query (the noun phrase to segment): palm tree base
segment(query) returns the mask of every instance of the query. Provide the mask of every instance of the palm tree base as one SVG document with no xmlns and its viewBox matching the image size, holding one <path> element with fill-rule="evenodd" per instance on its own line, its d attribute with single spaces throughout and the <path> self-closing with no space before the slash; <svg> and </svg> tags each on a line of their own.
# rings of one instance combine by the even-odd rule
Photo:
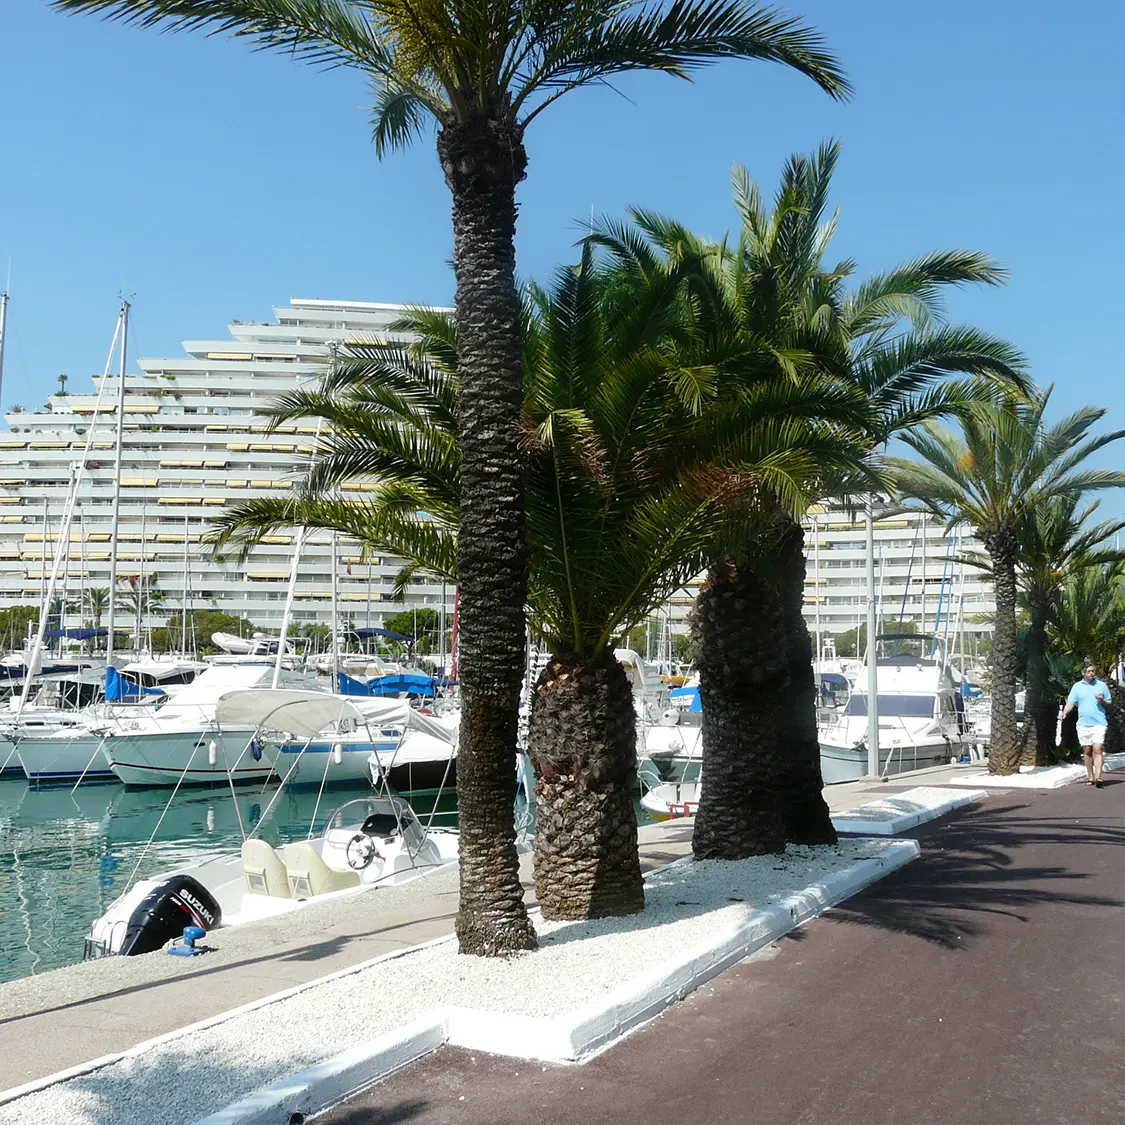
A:
<svg viewBox="0 0 1125 1125">
<path fill-rule="evenodd" d="M 633 914 L 644 910 L 644 893 L 637 848 L 637 825 L 633 796 L 636 780 L 636 736 L 632 694 L 628 678 L 608 647 L 595 657 L 553 660 L 539 677 L 533 702 L 529 746 L 536 773 L 535 881 L 544 919 L 575 920 Z"/>
<path fill-rule="evenodd" d="M 696 859 L 736 860 L 785 850 L 785 824 L 778 795 L 789 767 L 778 750 L 778 726 L 785 703 L 786 676 L 783 647 L 776 642 L 782 631 L 780 607 L 774 588 L 750 567 L 728 560 L 713 566 L 696 599 L 692 620 L 695 659 L 700 673 L 704 781 L 691 844 Z"/>
<path fill-rule="evenodd" d="M 460 824 L 460 907 L 455 926 L 460 952 L 486 956 L 499 956 L 537 948 L 537 939 L 528 916 L 519 879 L 513 813 L 517 784 L 515 764 L 517 694 L 493 696 L 471 691 L 463 684 L 461 730 L 458 757 L 458 803 Z M 497 745 L 512 747 L 512 755 L 499 758 L 490 751 Z"/>
</svg>

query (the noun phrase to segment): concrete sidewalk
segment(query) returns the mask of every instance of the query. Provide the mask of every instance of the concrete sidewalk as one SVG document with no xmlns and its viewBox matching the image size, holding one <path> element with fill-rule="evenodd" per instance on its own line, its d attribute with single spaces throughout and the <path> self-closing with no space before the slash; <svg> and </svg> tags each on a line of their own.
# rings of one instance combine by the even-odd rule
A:
<svg viewBox="0 0 1125 1125">
<path fill-rule="evenodd" d="M 920 829 L 923 857 L 780 942 L 768 954 L 740 965 L 586 1066 L 561 1069 L 449 1050 L 436 1053 L 319 1120 L 329 1125 L 492 1125 L 496 1122 L 615 1125 L 621 1122 L 793 1125 L 1013 1125 L 1047 1121 L 1064 1125 L 1114 1125 L 1125 1119 L 1125 987 L 1119 967 L 1125 956 L 1125 784 L 1112 776 L 1100 792 L 1080 785 L 1047 792 L 1008 792 Z"/>
</svg>

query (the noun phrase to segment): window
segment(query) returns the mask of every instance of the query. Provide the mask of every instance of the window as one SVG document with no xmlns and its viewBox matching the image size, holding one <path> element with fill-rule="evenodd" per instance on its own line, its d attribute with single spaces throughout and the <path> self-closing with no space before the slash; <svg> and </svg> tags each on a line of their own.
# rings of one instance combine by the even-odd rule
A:
<svg viewBox="0 0 1125 1125">
<path fill-rule="evenodd" d="M 936 697 L 932 695 L 889 695 L 879 694 L 878 699 L 879 716 L 885 717 L 933 718 Z M 856 693 L 851 696 L 848 703 L 847 712 L 848 716 L 862 716 L 868 714 L 866 696 Z"/>
</svg>

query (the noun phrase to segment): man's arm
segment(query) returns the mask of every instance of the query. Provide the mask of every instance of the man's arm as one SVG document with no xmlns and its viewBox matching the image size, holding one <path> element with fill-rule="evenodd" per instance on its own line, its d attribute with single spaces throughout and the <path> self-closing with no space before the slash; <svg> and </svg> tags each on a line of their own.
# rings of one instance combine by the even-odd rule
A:
<svg viewBox="0 0 1125 1125">
<path fill-rule="evenodd" d="M 1074 709 L 1076 704 L 1075 697 L 1075 689 L 1072 688 L 1067 698 L 1065 707 L 1062 713 L 1062 718 L 1065 719 L 1070 712 Z"/>
</svg>

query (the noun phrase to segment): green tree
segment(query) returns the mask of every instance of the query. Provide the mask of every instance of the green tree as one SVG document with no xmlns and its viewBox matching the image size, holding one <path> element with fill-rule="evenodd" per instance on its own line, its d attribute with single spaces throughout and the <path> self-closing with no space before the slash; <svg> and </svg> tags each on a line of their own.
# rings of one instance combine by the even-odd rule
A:
<svg viewBox="0 0 1125 1125">
<path fill-rule="evenodd" d="M 27 635 L 29 624 L 38 624 L 39 610 L 38 606 L 21 605 L 0 609 L 0 637 L 4 638 L 10 649 L 15 650 L 21 648 Z"/>
<path fill-rule="evenodd" d="M 733 473 L 707 472 L 716 461 L 737 468 L 742 478 L 790 492 L 817 464 L 854 453 L 845 431 L 808 424 L 815 412 L 845 419 L 861 395 L 826 393 L 819 382 L 766 374 L 746 395 L 738 423 L 702 407 L 711 375 L 659 346 L 678 331 L 687 306 L 681 286 L 598 269 L 588 246 L 579 267 L 561 272 L 550 291 L 530 285 L 525 329 L 526 481 L 532 624 L 553 655 L 535 687 L 529 743 L 537 778 L 536 884 L 547 917 L 584 917 L 637 910 L 643 906 L 632 798 L 635 773 L 634 713 L 628 680 L 613 654 L 613 642 L 697 573 L 708 550 L 744 519 L 744 497 Z M 412 562 L 396 579 L 403 587 L 418 567 L 457 580 L 458 483 L 457 342 L 450 319 L 422 312 L 398 325 L 419 340 L 415 346 L 353 345 L 326 389 L 287 395 L 273 413 L 277 420 L 319 416 L 330 433 L 309 476 L 307 496 L 246 501 L 220 516 L 221 539 L 249 544 L 279 525 L 331 527 Z M 344 501 L 338 486 L 364 474 L 381 482 L 363 503 Z"/>
<path fill-rule="evenodd" d="M 406 610 L 384 618 L 385 628 L 411 638 L 410 645 L 419 655 L 429 655 L 439 650 L 441 625 L 440 612 L 431 608 L 425 607 L 412 610 Z"/>
<path fill-rule="evenodd" d="M 836 98 L 847 95 L 848 85 L 817 34 L 790 17 L 737 0 L 681 0 L 643 5 L 625 0 L 449 0 L 410 4 L 401 0 L 51 0 L 62 12 L 97 11 L 144 26 L 229 33 L 314 63 L 353 67 L 366 75 L 375 89 L 374 138 L 379 154 L 409 144 L 431 120 L 437 123 L 437 152 L 452 198 L 463 455 L 459 554 L 462 721 L 458 761 L 461 808 L 459 942 L 464 952 L 497 954 L 535 946 L 518 878 L 513 809 L 518 700 L 524 661 L 527 564 L 524 535 L 520 438 L 522 376 L 519 301 L 515 284 L 515 190 L 526 173 L 525 129 L 541 112 L 568 91 L 640 69 L 681 77 L 723 58 L 768 59 L 796 69 Z"/>
<path fill-rule="evenodd" d="M 1015 718 L 1016 669 L 1018 640 L 1016 615 L 1021 532 L 1042 507 L 1054 500 L 1125 484 L 1125 471 L 1080 468 L 1088 457 L 1125 434 L 1122 430 L 1091 436 L 1090 429 L 1106 414 L 1104 409 L 1084 407 L 1049 428 L 1042 419 L 1052 392 L 1047 388 L 1025 402 L 1006 396 L 973 405 L 961 418 L 961 435 L 932 422 L 903 436 L 921 460 L 887 457 L 901 495 L 918 502 L 950 527 L 967 523 L 984 546 L 993 580 L 996 608 L 993 632 L 989 772 L 1007 775 L 1018 771 L 1023 749 Z"/>
<path fill-rule="evenodd" d="M 105 587 L 94 587 L 87 589 L 84 593 L 84 612 L 88 613 L 95 629 L 101 628 L 103 615 L 108 606 L 109 598 L 109 589 Z"/>
<path fill-rule="evenodd" d="M 1024 742 L 1031 741 L 1034 764 L 1045 765 L 1053 760 L 1056 747 L 1056 726 L 1059 698 L 1052 686 L 1048 662 L 1049 627 L 1058 603 L 1067 587 L 1073 592 L 1086 587 L 1072 582 L 1084 569 L 1096 568 L 1105 575 L 1105 565 L 1125 561 L 1125 552 L 1108 545 L 1125 527 L 1125 520 L 1119 519 L 1090 523 L 1097 503 L 1083 505 L 1078 493 L 1053 498 L 1041 504 L 1022 521 L 1018 530 L 1019 581 L 1028 613 Z M 1074 652 L 1069 643 L 1066 651 Z"/>
<path fill-rule="evenodd" d="M 821 782 L 811 642 L 803 617 L 805 569 L 801 517 L 811 500 L 853 496 L 873 486 L 872 453 L 896 433 L 929 418 L 958 410 L 983 392 L 976 380 L 951 375 L 996 377 L 1019 382 L 1023 359 L 1010 345 L 971 327 L 950 326 L 942 320 L 941 294 L 952 284 L 998 282 L 1004 274 L 986 255 L 967 251 L 934 252 L 852 286 L 853 261 L 825 264 L 837 220 L 825 214 L 839 145 L 829 142 L 812 156 L 791 156 L 771 210 L 757 185 L 742 168 L 735 173 L 735 201 L 741 223 L 738 238 L 711 244 L 672 220 L 641 211 L 632 211 L 633 227 L 601 224 L 598 240 L 634 269 L 648 274 L 670 269 L 687 255 L 706 265 L 696 280 L 695 308 L 721 355 L 719 404 L 737 425 L 740 380 L 768 359 L 791 378 L 803 376 L 862 394 L 868 405 L 865 440 L 849 465 L 825 460 L 805 493 L 784 496 L 764 487 L 744 536 L 725 556 L 713 559 L 693 611 L 693 640 L 703 699 L 705 768 L 707 779 L 692 841 L 696 857 L 733 858 L 781 848 L 785 842 L 820 843 L 835 841 Z M 748 760 L 762 761 L 753 791 L 746 783 Z"/>
<path fill-rule="evenodd" d="M 213 655 L 224 651 L 211 639 L 215 633 L 225 633 L 237 636 L 250 637 L 259 628 L 247 619 L 216 610 L 192 610 L 188 612 L 187 633 L 190 645 L 193 636 L 200 655 Z M 152 647 L 155 652 L 179 651 L 183 634 L 183 611 L 172 614 L 163 627 L 152 629 Z"/>
</svg>

